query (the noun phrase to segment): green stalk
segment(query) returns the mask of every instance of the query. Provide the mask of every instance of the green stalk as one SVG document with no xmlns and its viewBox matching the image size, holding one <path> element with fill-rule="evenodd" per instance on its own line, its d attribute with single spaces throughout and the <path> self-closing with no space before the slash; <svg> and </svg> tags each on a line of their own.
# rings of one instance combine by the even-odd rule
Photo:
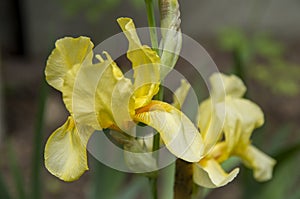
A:
<svg viewBox="0 0 300 199">
<path fill-rule="evenodd" d="M 163 197 L 160 198 L 165 198 L 169 199 L 173 198 L 174 193 L 173 193 L 175 178 L 175 174 L 174 176 L 175 170 L 175 162 L 174 162 L 170 164 L 170 165 L 166 167 L 161 170 L 162 182 L 160 186 L 162 187 L 162 192 L 159 194 Z"/>
<path fill-rule="evenodd" d="M 145 0 L 146 8 L 147 12 L 148 24 L 150 28 L 150 36 L 152 47 L 158 54 L 158 41 L 157 36 L 156 25 L 154 11 L 154 7 L 153 0 Z"/>
<path fill-rule="evenodd" d="M 158 199 L 157 183 L 157 177 L 149 177 L 149 180 L 151 188 L 152 198 L 154 199 Z"/>
<path fill-rule="evenodd" d="M 38 107 L 37 120 L 35 125 L 34 146 L 33 151 L 32 168 L 31 175 L 32 173 L 31 182 L 31 198 L 33 199 L 37 199 L 41 198 L 41 188 L 40 171 L 42 163 L 42 156 L 43 158 L 42 151 L 43 135 L 42 133 L 44 121 L 44 116 L 45 108 L 47 97 L 47 86 L 45 81 L 43 80 L 41 84 L 40 92 L 38 102 Z"/>
<path fill-rule="evenodd" d="M 159 90 L 159 91 L 155 97 L 154 95 L 154 99 L 156 100 L 163 101 L 164 95 L 164 87 L 160 85 Z M 161 80 L 161 84 L 163 84 L 163 80 Z"/>
<path fill-rule="evenodd" d="M 157 171 L 157 175 L 153 176 L 154 177 L 149 177 L 150 184 L 151 188 L 151 192 L 153 197 L 153 199 L 158 199 L 157 185 L 158 173 Z M 155 155 L 156 160 L 158 160 L 158 151 L 156 154 L 155 151 L 157 151 L 159 149 L 160 145 L 160 134 L 158 133 L 157 132 L 154 136 L 153 141 L 153 145 L 152 150 L 154 153 L 154 157 Z M 155 97 L 154 98 L 155 100 L 159 100 L 161 101 L 163 100 L 163 96 L 164 90 L 162 86 L 161 85 L 159 91 Z"/>
<path fill-rule="evenodd" d="M 154 8 L 153 1 L 151 0 L 145 0 L 146 7 L 147 13 L 148 23 L 149 27 L 153 27 L 154 28 L 150 28 L 150 37 L 151 41 L 152 47 L 158 54 L 158 43 L 155 18 L 154 12 Z M 160 139 L 159 133 L 154 136 L 153 143 L 153 152 L 159 149 Z M 163 100 L 163 88 L 161 85 L 158 93 L 154 98 L 161 101 Z"/>
<path fill-rule="evenodd" d="M 150 28 L 149 30 L 150 34 L 151 44 L 152 44 L 152 48 L 158 53 L 158 43 L 155 18 L 154 11 L 154 7 L 153 0 L 145 0 L 145 3 L 147 12 L 148 24 Z M 157 182 L 157 175 L 153 176 L 155 177 L 149 177 L 150 184 L 151 188 L 152 198 L 154 199 L 158 199 Z M 157 151 L 159 149 L 160 141 L 160 136 L 157 132 L 154 136 L 153 143 L 153 152 Z M 159 92 L 155 97 L 155 99 L 158 100 L 163 100 L 163 90 L 161 86 Z M 158 153 L 155 153 L 155 157 L 158 161 Z"/>
</svg>

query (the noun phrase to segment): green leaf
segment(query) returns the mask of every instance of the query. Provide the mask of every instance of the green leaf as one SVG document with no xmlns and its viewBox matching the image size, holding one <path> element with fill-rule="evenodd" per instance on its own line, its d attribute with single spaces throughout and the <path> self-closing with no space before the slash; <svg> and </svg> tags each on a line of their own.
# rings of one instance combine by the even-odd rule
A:
<svg viewBox="0 0 300 199">
<path fill-rule="evenodd" d="M 299 94 L 300 90 L 300 82 L 299 78 L 300 74 L 300 69 L 298 66 L 287 63 L 283 60 L 278 60 L 274 59 L 276 60 L 272 60 L 266 65 L 260 65 L 262 64 L 253 65 L 250 69 L 250 75 L 262 84 L 262 85 L 267 87 L 275 94 L 286 96 L 290 96 L 291 97 L 296 95 Z M 274 81 L 274 75 L 278 78 Z"/>
<path fill-rule="evenodd" d="M 283 52 L 284 52 L 284 48 L 282 44 L 274 40 L 269 36 L 271 35 L 263 34 L 259 34 L 255 36 L 253 40 L 254 49 L 257 54 L 265 58 L 271 58 L 273 59 L 282 56 Z"/>
<path fill-rule="evenodd" d="M 3 178 L 1 174 L 0 175 L 0 198 L 7 199 L 11 199 L 11 197 L 8 191 L 7 187 Z"/>
<path fill-rule="evenodd" d="M 297 158 L 294 153 L 294 157 L 287 160 L 287 159 L 277 166 L 274 173 L 274 178 L 267 184 L 261 189 L 261 193 L 259 194 L 259 198 L 263 199 L 265 198 L 280 199 L 285 198 L 287 199 L 295 197 L 295 193 L 293 193 L 297 191 L 299 195 L 299 193 L 297 185 L 299 182 L 300 175 L 299 172 L 299 157 Z M 293 191 L 292 187 L 297 187 Z"/>
<path fill-rule="evenodd" d="M 279 163 L 277 164 L 285 163 L 283 162 L 288 160 L 289 159 L 293 159 L 291 158 L 297 155 L 300 151 L 300 142 L 297 143 L 291 146 L 289 146 L 284 149 L 278 154 L 275 157 L 275 158 Z"/>
<path fill-rule="evenodd" d="M 36 118 L 34 137 L 33 144 L 32 156 L 31 175 L 31 199 L 37 199 L 41 198 L 42 187 L 41 186 L 40 173 L 41 167 L 43 164 L 43 133 L 42 133 L 44 125 L 45 109 L 47 97 L 48 89 L 48 85 L 47 87 L 46 81 L 42 80 L 41 85 L 39 92 L 38 105 L 38 112 Z"/>
<path fill-rule="evenodd" d="M 142 8 L 143 8 L 144 4 L 144 1 L 140 0 L 130 0 L 130 1 L 134 8 L 138 10 Z"/>
<path fill-rule="evenodd" d="M 90 187 L 90 191 L 88 197 L 90 199 L 113 199 L 117 198 L 118 194 L 119 194 L 117 190 L 120 190 L 125 179 L 126 175 L 126 174 L 113 169 L 106 166 L 90 156 L 89 158 L 91 161 L 90 168 L 92 179 L 92 183 Z"/>
<path fill-rule="evenodd" d="M 8 144 L 8 156 L 9 156 L 8 160 L 9 166 L 11 170 L 13 177 L 13 182 L 17 192 L 17 198 L 20 199 L 26 199 L 25 188 L 24 190 L 25 185 L 21 171 L 22 171 L 20 167 L 18 166 L 19 164 L 18 160 L 17 162 L 17 157 L 16 153 L 13 148 L 15 148 L 14 147 L 10 141 Z"/>
<path fill-rule="evenodd" d="M 137 198 L 141 198 L 138 196 L 143 195 L 143 199 L 147 199 L 151 195 L 150 193 L 150 189 L 147 187 L 149 186 L 147 178 L 146 178 L 142 176 L 134 176 L 132 180 L 128 185 L 123 187 L 122 191 L 120 192 L 116 198 L 128 199 Z"/>
<path fill-rule="evenodd" d="M 237 28 L 236 28 L 230 27 L 232 28 L 225 28 L 220 31 L 219 36 L 219 41 L 220 45 L 223 50 L 231 52 L 238 48 L 239 51 L 243 51 L 245 53 L 249 51 L 249 40 L 243 32 L 243 31 Z"/>
</svg>

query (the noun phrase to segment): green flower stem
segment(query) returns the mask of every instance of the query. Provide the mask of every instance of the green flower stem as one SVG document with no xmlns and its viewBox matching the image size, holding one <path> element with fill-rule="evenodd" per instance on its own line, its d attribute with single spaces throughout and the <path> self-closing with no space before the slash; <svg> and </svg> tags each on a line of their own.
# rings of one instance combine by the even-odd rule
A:
<svg viewBox="0 0 300 199">
<path fill-rule="evenodd" d="M 153 152 L 159 149 L 160 143 L 160 136 L 158 133 L 154 135 L 153 144 Z M 153 98 L 156 100 L 163 101 L 164 89 L 164 87 L 160 85 L 159 91 L 155 97 Z"/>
<path fill-rule="evenodd" d="M 150 36 L 152 47 L 158 54 L 158 39 L 157 35 L 155 18 L 154 11 L 154 7 L 153 0 L 145 0 L 146 8 L 147 12 L 148 24 L 150 28 Z M 149 177 L 150 184 L 151 188 L 151 191 L 153 199 L 157 199 L 158 198 L 157 185 L 157 180 L 158 176 L 156 175 L 153 177 Z M 157 132 L 154 136 L 153 143 L 153 152 L 157 151 L 159 149 L 160 141 L 160 136 Z M 163 101 L 163 89 L 161 86 L 159 92 L 155 97 L 156 98 L 154 99 Z M 155 157 L 158 161 L 158 153 L 155 153 Z"/>
<path fill-rule="evenodd" d="M 153 152 L 157 151 L 159 148 L 160 140 L 160 136 L 157 132 L 154 136 L 153 143 Z"/>
<path fill-rule="evenodd" d="M 162 199 L 172 199 L 174 194 L 173 188 L 174 190 L 175 174 L 174 176 L 175 170 L 175 162 L 172 162 L 171 164 L 166 167 L 162 169 L 161 168 L 160 174 L 160 178 L 159 182 L 161 189 L 160 195 Z"/>
<path fill-rule="evenodd" d="M 152 198 L 154 199 L 158 199 L 157 184 L 157 177 L 151 177 L 153 178 L 149 177 L 149 180 L 151 188 Z"/>
<path fill-rule="evenodd" d="M 148 24 L 150 28 L 150 36 L 152 47 L 158 54 L 158 41 L 157 36 L 156 25 L 154 11 L 154 7 L 153 0 L 145 0 L 146 8 L 147 12 Z"/>
<path fill-rule="evenodd" d="M 151 191 L 153 198 L 154 199 L 158 199 L 157 185 L 158 173 L 157 171 L 157 174 L 155 176 L 151 177 L 149 177 L 149 179 L 151 187 Z M 160 146 L 160 134 L 158 133 L 157 132 L 154 136 L 153 140 L 152 151 L 154 152 L 158 150 Z M 163 100 L 163 96 L 164 90 L 162 86 L 161 85 L 158 93 L 154 98 L 155 100 L 159 100 L 161 101 Z M 157 161 L 158 159 L 158 152 L 153 154 Z"/>
</svg>

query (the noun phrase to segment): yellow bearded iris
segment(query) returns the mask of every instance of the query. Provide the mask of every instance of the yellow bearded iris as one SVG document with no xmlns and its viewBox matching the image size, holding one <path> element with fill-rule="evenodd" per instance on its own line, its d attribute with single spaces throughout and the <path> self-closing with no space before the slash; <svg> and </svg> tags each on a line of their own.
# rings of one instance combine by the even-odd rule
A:
<svg viewBox="0 0 300 199">
<path fill-rule="evenodd" d="M 219 121 L 224 121 L 222 128 L 225 139 L 224 141 L 219 141 L 208 154 L 208 155 L 199 162 L 194 164 L 194 180 L 198 185 L 210 188 L 219 187 L 225 185 L 234 179 L 240 170 L 237 168 L 228 173 L 223 170 L 220 164 L 231 156 L 236 156 L 240 157 L 246 166 L 254 170 L 254 176 L 256 180 L 261 181 L 269 180 L 272 176 L 272 171 L 276 161 L 259 150 L 251 144 L 250 137 L 254 129 L 261 126 L 264 122 L 264 118 L 263 113 L 257 105 L 250 101 L 242 98 L 246 90 L 246 88 L 241 80 L 234 75 L 228 76 L 221 74 L 215 74 L 211 76 L 212 93 L 213 103 L 210 98 L 202 103 L 199 108 L 199 121 L 198 125 L 202 134 L 202 130 L 207 135 L 212 132 L 206 130 L 214 127 L 215 123 L 210 121 L 215 117 L 219 118 Z M 225 90 L 221 89 L 220 83 L 223 83 Z"/>
<path fill-rule="evenodd" d="M 203 155 L 204 147 L 200 133 L 188 118 L 176 108 L 164 102 L 151 100 L 158 93 L 160 81 L 160 57 L 149 47 L 141 44 L 137 34 L 132 20 L 128 18 L 119 18 L 118 22 L 129 42 L 129 48 L 127 54 L 128 59 L 132 62 L 132 67 L 134 71 L 134 82 L 126 78 L 107 52 L 103 52 L 106 58 L 96 55 L 99 62 L 95 64 L 92 63 L 93 53 L 93 45 L 89 38 L 84 37 L 74 38 L 64 38 L 57 41 L 54 49 L 48 59 L 45 71 L 47 82 L 63 94 L 63 100 L 70 114 L 67 122 L 50 136 L 45 147 L 45 165 L 52 174 L 65 181 L 73 181 L 80 177 L 88 168 L 86 146 L 89 138 L 94 131 L 108 128 L 120 131 L 129 131 L 132 126 L 132 121 L 136 123 L 141 122 L 151 126 L 159 132 L 164 143 L 171 152 L 178 157 L 191 162 L 199 161 Z"/>
</svg>

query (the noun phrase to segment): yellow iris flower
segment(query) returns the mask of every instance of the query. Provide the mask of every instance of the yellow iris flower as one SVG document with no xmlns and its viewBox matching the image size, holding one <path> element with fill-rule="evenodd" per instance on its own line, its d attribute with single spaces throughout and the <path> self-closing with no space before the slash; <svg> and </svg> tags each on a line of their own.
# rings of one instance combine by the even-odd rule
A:
<svg viewBox="0 0 300 199">
<path fill-rule="evenodd" d="M 190 162 L 196 162 L 200 160 L 205 150 L 202 138 L 198 130 L 188 118 L 175 107 L 164 102 L 152 100 L 153 96 L 158 93 L 160 81 L 160 57 L 150 47 L 141 44 L 137 34 L 132 20 L 128 18 L 119 18 L 118 22 L 129 42 L 127 57 L 131 61 L 134 74 L 134 82 L 124 77 L 122 72 L 107 52 L 103 52 L 106 58 L 96 55 L 99 62 L 94 64 L 92 61 L 93 57 L 93 43 L 86 37 L 72 38 L 68 37 L 58 40 L 54 49 L 48 59 L 45 73 L 47 82 L 56 89 L 62 92 L 63 100 L 70 114 L 66 122 L 49 137 L 45 149 L 45 166 L 52 174 L 65 181 L 72 181 L 78 179 L 88 168 L 86 147 L 88 140 L 94 131 L 108 128 L 120 131 L 125 131 L 131 128 L 132 121 L 136 123 L 141 122 L 154 128 L 160 133 L 162 140 L 168 149 L 176 156 Z"/>
<path fill-rule="evenodd" d="M 222 126 L 222 130 L 224 133 L 224 140 L 219 139 L 217 143 L 207 155 L 197 163 L 194 164 L 194 174 L 193 176 L 195 183 L 201 186 L 212 188 L 223 186 L 233 180 L 239 172 L 239 168 L 236 168 L 229 173 L 224 171 L 220 164 L 232 156 L 236 156 L 240 157 L 246 166 L 254 170 L 254 178 L 259 181 L 264 181 L 269 180 L 272 176 L 272 171 L 276 161 L 259 150 L 251 144 L 250 137 L 254 129 L 260 127 L 264 122 L 264 115 L 260 108 L 254 103 L 249 100 L 242 98 L 246 90 L 246 87 L 240 79 L 234 75 L 228 76 L 216 73 L 212 75 L 210 80 L 212 87 L 211 95 L 214 100 L 208 99 L 206 100 L 200 105 L 199 110 L 198 126 L 202 132 L 210 133 L 209 129 L 215 128 L 216 123 L 211 121 L 216 116 L 220 121 L 224 121 Z M 225 90 L 224 91 L 220 85 L 223 81 Z"/>
</svg>

